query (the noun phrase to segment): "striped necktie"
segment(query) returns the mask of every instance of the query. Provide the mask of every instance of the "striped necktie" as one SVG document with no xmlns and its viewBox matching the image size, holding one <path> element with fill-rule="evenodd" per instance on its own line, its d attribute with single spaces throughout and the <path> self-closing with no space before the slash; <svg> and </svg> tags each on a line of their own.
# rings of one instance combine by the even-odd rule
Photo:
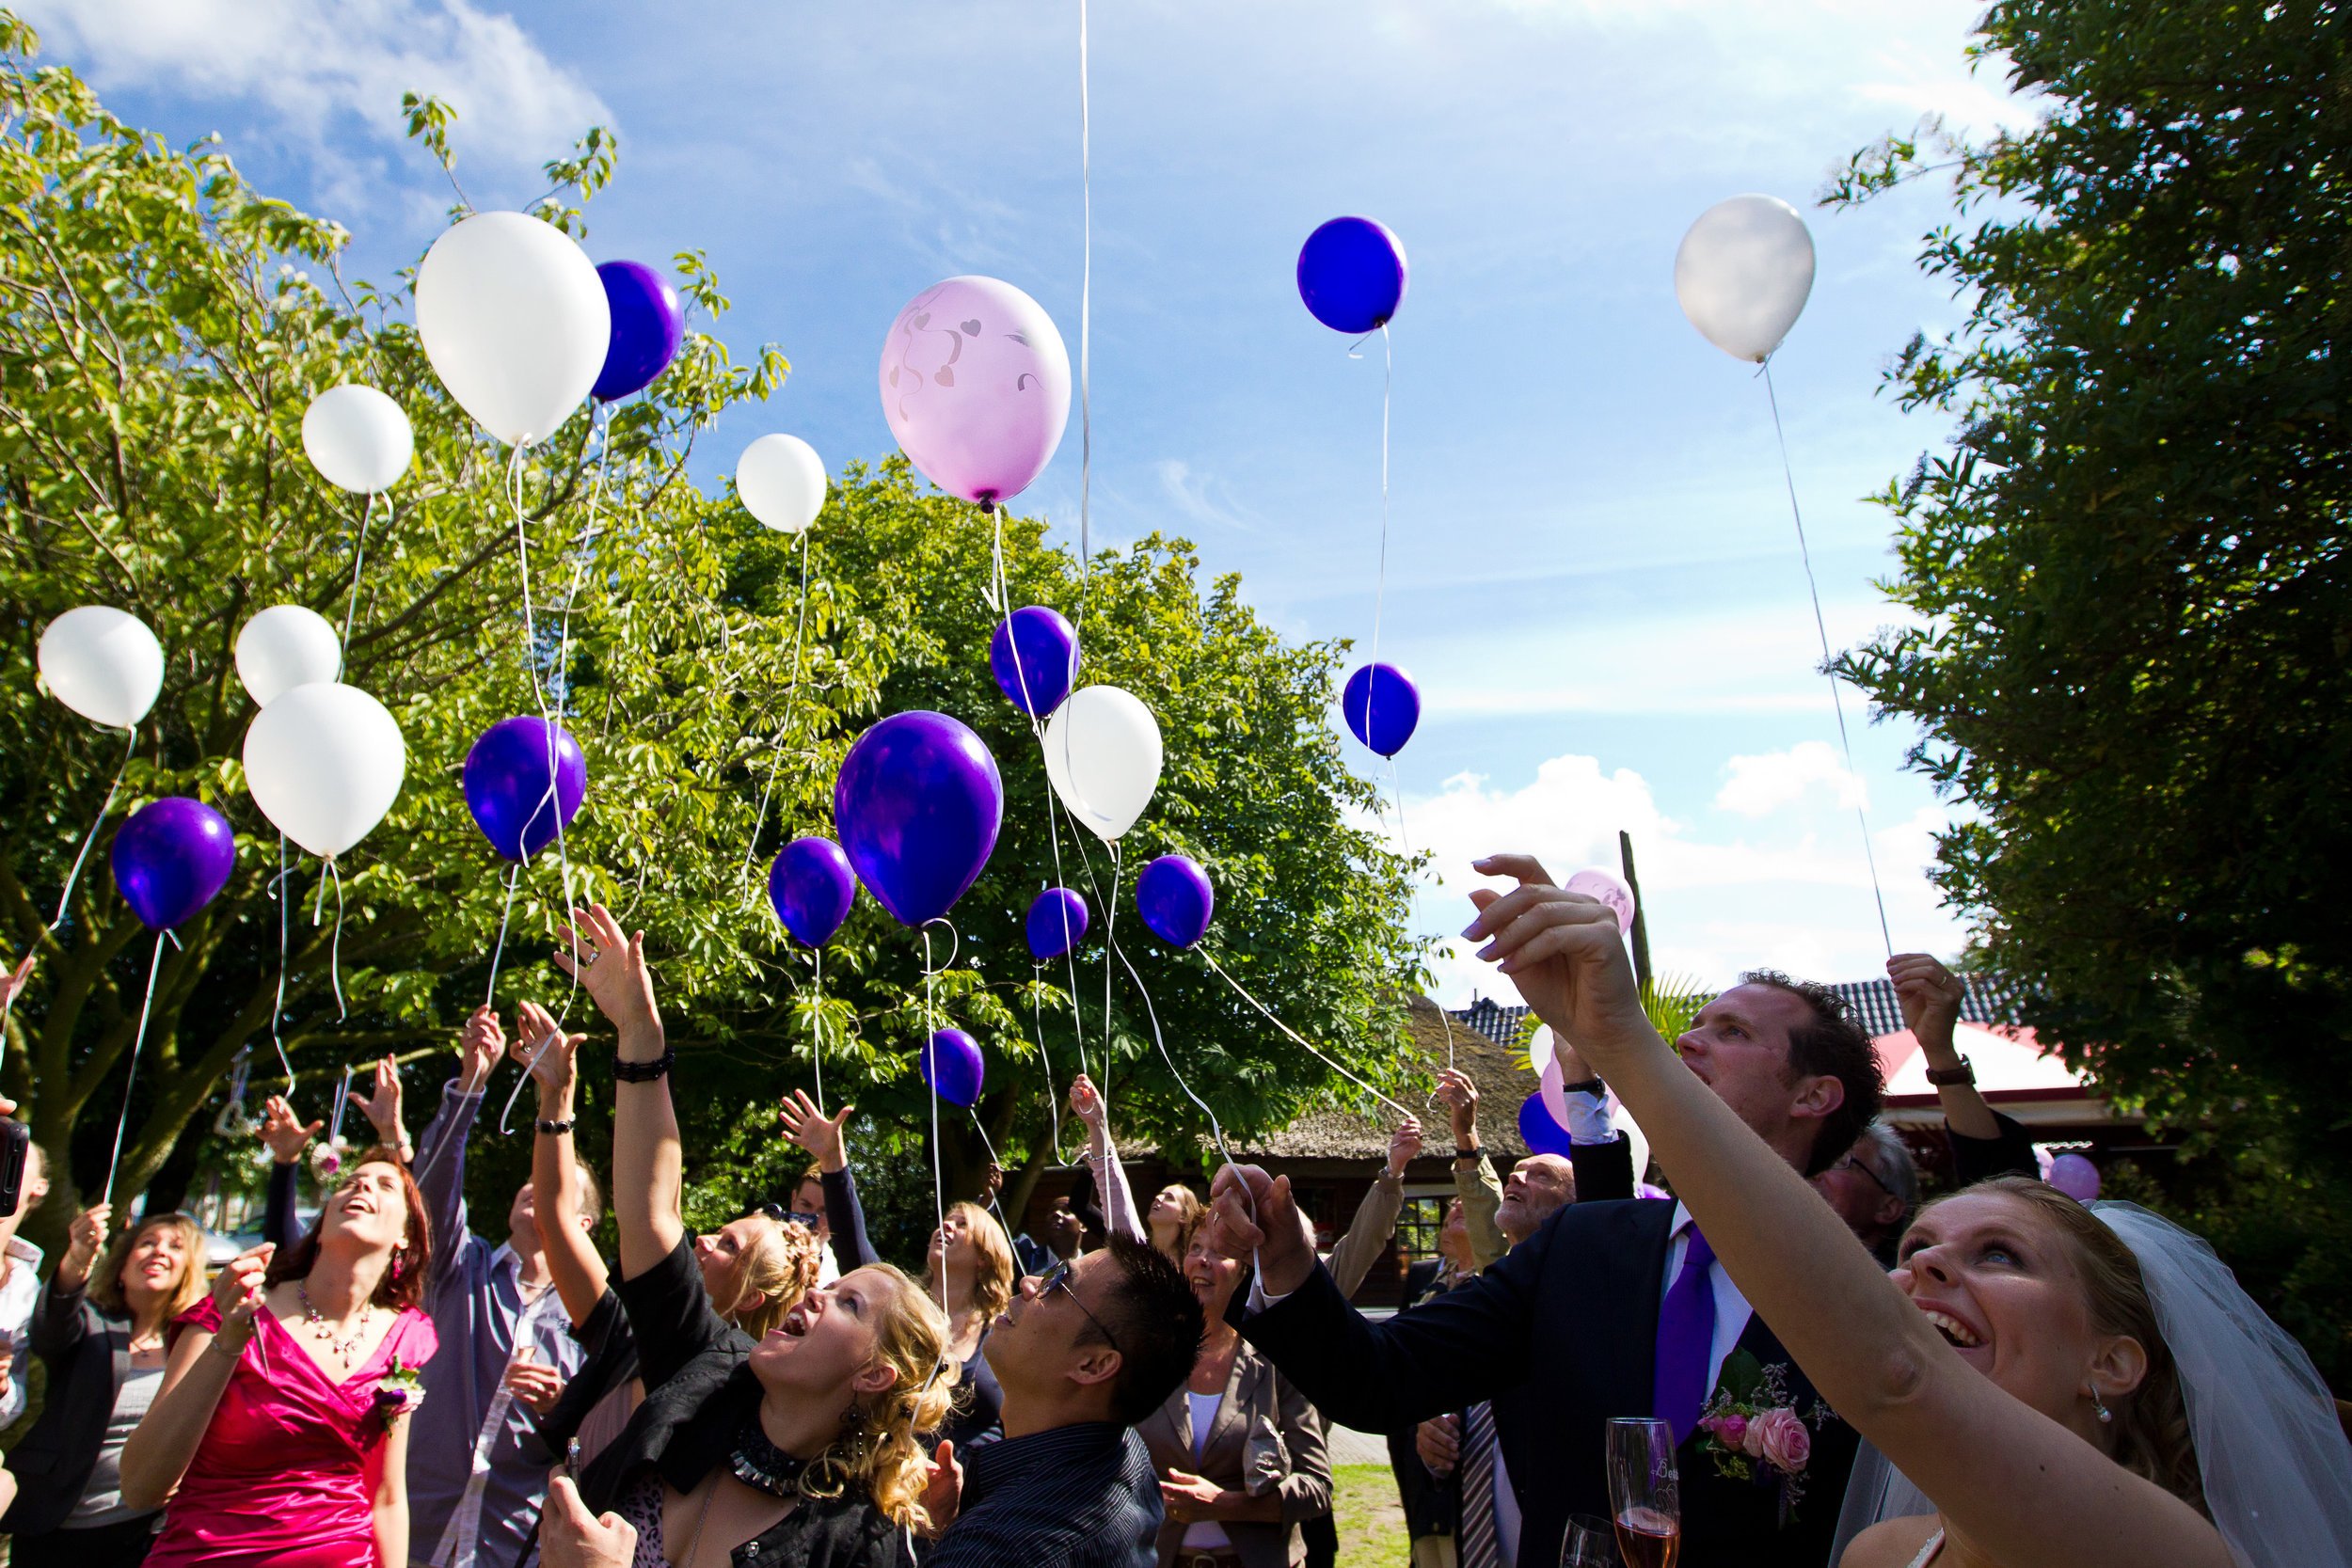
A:
<svg viewBox="0 0 2352 1568">
<path fill-rule="evenodd" d="M 1458 1568 L 1502 1568 L 1495 1510 L 1497 1446 L 1490 1404 L 1484 1402 L 1470 1406 L 1463 1415 L 1461 1514 L 1458 1551 Z"/>
</svg>

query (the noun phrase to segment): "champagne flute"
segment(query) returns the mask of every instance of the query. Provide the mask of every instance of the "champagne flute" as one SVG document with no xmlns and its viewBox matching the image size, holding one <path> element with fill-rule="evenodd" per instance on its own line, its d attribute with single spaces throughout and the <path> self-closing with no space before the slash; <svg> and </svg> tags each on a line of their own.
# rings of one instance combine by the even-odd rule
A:
<svg viewBox="0 0 2352 1568">
<path fill-rule="evenodd" d="M 1623 1568 L 1613 1528 L 1609 1521 L 1579 1513 L 1569 1517 L 1559 1568 Z"/>
<path fill-rule="evenodd" d="M 1618 1546 L 1629 1568 L 1674 1568 L 1678 1552 L 1680 1529 L 1678 1482 L 1671 1424 L 1656 1418 L 1618 1418 L 1606 1423 L 1606 1453 L 1613 1520 Z"/>
</svg>

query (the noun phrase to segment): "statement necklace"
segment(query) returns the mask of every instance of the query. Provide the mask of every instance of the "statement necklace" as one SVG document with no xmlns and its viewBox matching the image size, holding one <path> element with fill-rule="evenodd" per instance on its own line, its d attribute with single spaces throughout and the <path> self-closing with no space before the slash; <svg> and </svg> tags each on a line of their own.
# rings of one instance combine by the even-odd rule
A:
<svg viewBox="0 0 2352 1568">
<path fill-rule="evenodd" d="M 766 1436 L 755 1415 L 741 1429 L 730 1455 L 731 1472 L 739 1481 L 774 1497 L 783 1498 L 795 1495 L 802 1476 L 810 1463 L 780 1449 Z"/>
<path fill-rule="evenodd" d="M 308 1291 L 306 1280 L 296 1280 L 297 1295 L 303 1310 L 305 1325 L 326 1348 L 345 1370 L 349 1370 L 358 1347 L 365 1338 L 373 1318 L 373 1305 L 364 1303 L 348 1337 L 339 1340 L 327 1320 L 313 1305 Z"/>
</svg>

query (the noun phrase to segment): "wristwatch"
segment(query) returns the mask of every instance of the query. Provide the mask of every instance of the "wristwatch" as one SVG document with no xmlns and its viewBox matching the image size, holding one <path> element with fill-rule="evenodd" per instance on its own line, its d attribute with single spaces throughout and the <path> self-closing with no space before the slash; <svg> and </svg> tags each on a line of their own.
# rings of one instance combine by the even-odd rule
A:
<svg viewBox="0 0 2352 1568">
<path fill-rule="evenodd" d="M 1598 1095 L 1605 1093 L 1605 1083 L 1599 1076 L 1596 1075 L 1581 1080 L 1566 1083 L 1562 1085 L 1563 1092 L 1581 1092 Z"/>
<path fill-rule="evenodd" d="M 1946 1069 L 1929 1069 L 1925 1074 L 1928 1083 L 1935 1086 L 1973 1085 L 1976 1081 L 1972 1064 L 1963 1054 L 1956 1067 Z"/>
</svg>

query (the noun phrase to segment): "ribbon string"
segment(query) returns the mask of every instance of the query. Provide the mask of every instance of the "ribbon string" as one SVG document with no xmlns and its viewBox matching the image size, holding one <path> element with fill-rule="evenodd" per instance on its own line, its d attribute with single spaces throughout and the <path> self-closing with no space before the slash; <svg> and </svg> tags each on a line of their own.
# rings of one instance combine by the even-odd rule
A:
<svg viewBox="0 0 2352 1568">
<path fill-rule="evenodd" d="M 1204 946 L 1197 949 L 1210 967 L 1239 995 L 1271 1022 L 1286 1037 L 1343 1078 L 1404 1116 L 1414 1116 L 1411 1111 L 1322 1052 L 1292 1029 L 1253 996 L 1218 963 L 1213 954 Z"/>
<path fill-rule="evenodd" d="M 133 1051 L 128 1067 L 122 1105 L 114 1135 L 105 1184 L 103 1190 L 102 1203 L 111 1204 L 119 1164 L 122 1144 L 137 1067 L 150 1017 L 166 932 L 158 930 L 151 959 L 151 967 Z"/>
<path fill-rule="evenodd" d="M 126 747 L 125 755 L 110 785 L 101 810 L 73 862 L 63 888 L 55 916 L 46 928 L 52 935 L 64 923 L 71 896 L 97 835 L 110 813 L 136 743 L 136 727 L 126 728 Z"/>
</svg>

